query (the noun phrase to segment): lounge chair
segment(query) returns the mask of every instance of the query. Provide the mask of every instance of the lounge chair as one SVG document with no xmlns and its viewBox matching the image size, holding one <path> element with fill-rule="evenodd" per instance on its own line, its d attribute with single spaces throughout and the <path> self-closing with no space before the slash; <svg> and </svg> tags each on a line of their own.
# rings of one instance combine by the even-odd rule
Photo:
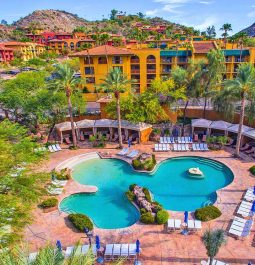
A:
<svg viewBox="0 0 255 265">
<path fill-rule="evenodd" d="M 155 144 L 154 147 L 155 152 L 158 152 L 159 150 L 159 144 Z"/>
<path fill-rule="evenodd" d="M 36 258 L 37 258 L 38 252 L 33 252 L 35 253 L 30 253 L 28 257 L 28 260 L 29 264 L 35 262 Z"/>
<path fill-rule="evenodd" d="M 212 265 L 228 265 L 228 263 L 225 263 L 214 259 L 212 263 Z M 210 264 L 210 260 L 208 258 L 208 261 L 204 261 L 204 260 L 201 261 L 201 265 L 209 265 Z"/>
<path fill-rule="evenodd" d="M 122 244 L 121 247 L 121 251 L 120 256 L 123 257 L 128 257 L 129 253 L 129 245 L 127 244 Z"/>
<path fill-rule="evenodd" d="M 61 151 L 59 150 L 58 149 L 55 145 L 52 145 L 52 149 L 56 152 Z"/>
<path fill-rule="evenodd" d="M 168 144 L 166 144 L 166 147 L 167 151 L 170 151 L 170 145 Z"/>
<path fill-rule="evenodd" d="M 136 157 L 139 153 L 139 151 L 137 150 L 132 150 L 127 156 L 128 158 L 132 158 Z"/>
<path fill-rule="evenodd" d="M 193 140 L 191 136 L 189 138 L 189 143 L 193 143 Z"/>
<path fill-rule="evenodd" d="M 163 144 L 164 142 L 164 138 L 162 137 L 160 137 L 160 143 Z"/>
<path fill-rule="evenodd" d="M 177 151 L 182 151 L 181 144 L 177 144 Z"/>
<path fill-rule="evenodd" d="M 66 180 L 60 181 L 62 180 L 53 180 L 51 183 L 56 186 L 61 186 L 62 187 L 66 185 L 68 181 Z"/>
<path fill-rule="evenodd" d="M 63 150 L 62 149 L 59 144 L 57 144 L 55 145 L 58 150 L 59 151 Z"/>
<path fill-rule="evenodd" d="M 178 137 L 177 139 L 177 143 L 179 143 L 180 145 L 181 141 L 181 137 Z"/>
<path fill-rule="evenodd" d="M 255 199 L 255 194 L 253 192 L 253 188 L 249 188 L 246 192 L 244 198 L 245 200 L 250 201 L 254 201 Z"/>
<path fill-rule="evenodd" d="M 251 148 L 251 146 L 250 145 L 246 143 L 243 147 L 240 148 L 240 151 L 245 151 Z"/>
<path fill-rule="evenodd" d="M 76 255 L 80 255 L 83 254 L 82 251 L 82 246 L 76 246 L 78 247 L 74 246 L 70 246 L 66 248 L 65 255 L 66 258 L 72 255 L 72 254 Z"/>
<path fill-rule="evenodd" d="M 169 138 L 171 139 L 171 143 L 174 144 L 175 142 L 175 138 L 173 137 Z"/>
<path fill-rule="evenodd" d="M 129 258 L 130 260 L 134 260 L 137 256 L 136 249 L 136 244 L 129 244 Z"/>
<path fill-rule="evenodd" d="M 177 219 L 168 219 L 167 226 L 167 231 L 171 231 L 180 230 L 181 228 L 181 220 Z"/>
<path fill-rule="evenodd" d="M 162 138 L 164 139 L 164 144 L 167 144 L 167 137 Z"/>
<path fill-rule="evenodd" d="M 185 141 L 186 144 L 190 143 L 189 138 L 190 137 L 184 137 Z"/>
<path fill-rule="evenodd" d="M 189 146 L 188 144 L 185 144 L 185 149 L 186 151 L 190 151 Z"/>
<path fill-rule="evenodd" d="M 200 143 L 199 146 L 201 151 L 205 151 L 204 144 Z"/>
<path fill-rule="evenodd" d="M 124 156 L 125 155 L 129 152 L 129 148 L 124 148 L 118 153 L 117 154 L 117 155 Z"/>
<path fill-rule="evenodd" d="M 64 139 L 67 144 L 71 144 L 71 142 L 69 138 L 70 137 L 68 137 L 64 138 Z"/>
<path fill-rule="evenodd" d="M 182 151 L 186 151 L 186 149 L 185 144 L 181 144 L 181 149 Z"/>
<path fill-rule="evenodd" d="M 185 137 L 181 137 L 181 143 L 185 144 L 186 142 Z"/>
<path fill-rule="evenodd" d="M 113 258 L 113 246 L 115 245 L 111 244 L 107 244 L 105 248 L 104 259 L 107 261 L 111 261 Z"/>
<path fill-rule="evenodd" d="M 178 151 L 178 149 L 177 144 L 173 144 L 173 151 Z"/>
<path fill-rule="evenodd" d="M 49 187 L 48 189 L 47 187 L 47 192 L 52 195 L 58 195 L 62 194 L 63 190 L 63 188 L 55 188 Z"/>
<path fill-rule="evenodd" d="M 167 151 L 166 144 L 162 144 L 163 148 L 163 151 Z"/>
<path fill-rule="evenodd" d="M 163 144 L 159 144 L 159 151 L 163 151 Z"/>
<path fill-rule="evenodd" d="M 167 137 L 167 143 L 169 144 L 173 143 L 171 141 L 171 138 L 169 137 Z"/>
<path fill-rule="evenodd" d="M 192 149 L 193 151 L 197 151 L 196 144 L 193 143 L 192 145 Z"/>
<path fill-rule="evenodd" d="M 121 252 L 121 244 L 114 244 L 113 247 L 113 259 L 117 260 L 118 259 L 120 258 Z"/>
<path fill-rule="evenodd" d="M 205 151 L 209 151 L 208 145 L 209 144 L 205 143 L 203 145 Z"/>
<path fill-rule="evenodd" d="M 254 153 L 255 149 L 255 147 L 252 147 L 250 150 L 244 151 L 246 154 L 250 154 Z"/>
<path fill-rule="evenodd" d="M 54 151 L 55 153 L 55 151 L 52 146 L 48 146 L 49 151 L 53 153 Z"/>
<path fill-rule="evenodd" d="M 202 151 L 199 144 L 197 142 L 196 147 L 197 151 Z"/>
</svg>

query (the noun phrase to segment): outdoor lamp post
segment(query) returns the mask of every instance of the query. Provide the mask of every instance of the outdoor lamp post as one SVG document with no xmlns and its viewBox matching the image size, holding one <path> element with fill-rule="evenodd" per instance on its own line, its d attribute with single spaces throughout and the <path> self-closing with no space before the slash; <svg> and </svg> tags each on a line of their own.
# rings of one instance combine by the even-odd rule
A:
<svg viewBox="0 0 255 265">
<path fill-rule="evenodd" d="M 91 240 L 93 236 L 93 231 L 91 231 L 86 227 L 85 226 L 84 231 L 86 235 L 89 240 L 89 244 L 91 248 L 92 243 Z"/>
</svg>

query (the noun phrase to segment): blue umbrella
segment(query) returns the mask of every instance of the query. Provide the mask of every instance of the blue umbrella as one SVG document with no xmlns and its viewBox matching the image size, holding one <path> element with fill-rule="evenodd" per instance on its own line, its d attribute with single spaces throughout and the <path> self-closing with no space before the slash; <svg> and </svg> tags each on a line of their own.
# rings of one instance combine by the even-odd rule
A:
<svg viewBox="0 0 255 265">
<path fill-rule="evenodd" d="M 98 235 L 96 235 L 96 249 L 99 250 L 100 248 L 100 240 Z"/>
<path fill-rule="evenodd" d="M 252 265 L 250 261 L 248 264 L 248 265 Z"/>
<path fill-rule="evenodd" d="M 188 212 L 186 210 L 184 213 L 184 223 L 188 223 Z"/>
<path fill-rule="evenodd" d="M 131 141 L 129 137 L 128 139 L 128 145 L 129 149 L 131 146 Z"/>
<path fill-rule="evenodd" d="M 59 251 L 62 251 L 62 245 L 59 239 L 58 241 L 57 239 L 56 246 Z"/>
<path fill-rule="evenodd" d="M 253 189 L 253 193 L 255 196 L 255 185 Z"/>
<path fill-rule="evenodd" d="M 254 212 L 255 212 L 255 200 L 252 205 L 251 211 Z"/>
<path fill-rule="evenodd" d="M 140 252 L 140 242 L 137 238 L 136 243 L 136 253 L 139 254 Z"/>
</svg>

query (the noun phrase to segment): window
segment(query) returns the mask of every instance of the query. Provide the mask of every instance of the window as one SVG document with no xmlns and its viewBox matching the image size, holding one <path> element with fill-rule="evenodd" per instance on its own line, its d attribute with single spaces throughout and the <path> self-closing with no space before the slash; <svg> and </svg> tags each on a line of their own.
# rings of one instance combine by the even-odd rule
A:
<svg viewBox="0 0 255 265">
<path fill-rule="evenodd" d="M 89 84 L 94 84 L 95 82 L 95 78 L 93 77 L 87 77 L 86 79 L 86 83 Z"/>
<path fill-rule="evenodd" d="M 115 64 L 122 64 L 123 62 L 122 58 L 119 56 L 114 56 L 112 59 L 112 63 Z"/>
<path fill-rule="evenodd" d="M 139 64 L 140 62 L 140 60 L 138 56 L 134 55 L 135 56 L 131 56 L 131 64 Z"/>
<path fill-rule="evenodd" d="M 93 75 L 94 73 L 94 67 L 85 67 L 85 74 L 88 75 Z"/>
<path fill-rule="evenodd" d="M 105 57 L 99 57 L 98 60 L 98 64 L 107 64 L 107 58 Z"/>
<path fill-rule="evenodd" d="M 90 57 L 86 57 L 84 60 L 84 64 L 93 64 L 93 58 Z"/>
<path fill-rule="evenodd" d="M 155 56 L 151 55 L 150 54 L 147 58 L 147 63 L 150 63 L 155 64 L 156 63 L 156 59 Z"/>
<path fill-rule="evenodd" d="M 74 50 L 74 43 L 72 42 L 71 41 L 70 46 L 71 50 Z"/>
</svg>

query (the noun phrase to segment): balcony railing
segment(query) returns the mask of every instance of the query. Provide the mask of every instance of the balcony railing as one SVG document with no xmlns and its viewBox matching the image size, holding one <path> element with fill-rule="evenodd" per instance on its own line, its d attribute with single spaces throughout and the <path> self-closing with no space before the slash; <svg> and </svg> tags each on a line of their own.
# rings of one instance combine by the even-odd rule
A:
<svg viewBox="0 0 255 265">
<path fill-rule="evenodd" d="M 170 74 L 171 73 L 171 69 L 162 69 L 162 72 L 160 73 L 166 74 Z"/>
<path fill-rule="evenodd" d="M 131 73 L 134 74 L 139 74 L 140 73 L 140 69 L 131 69 Z"/>
<path fill-rule="evenodd" d="M 161 62 L 163 64 L 171 64 L 172 63 L 172 59 L 162 59 Z"/>
<path fill-rule="evenodd" d="M 147 83 L 149 84 L 152 83 L 153 79 L 154 81 L 154 78 L 152 79 L 147 79 Z"/>
<path fill-rule="evenodd" d="M 112 60 L 112 63 L 115 64 L 123 64 L 123 60 Z"/>
<path fill-rule="evenodd" d="M 139 64 L 139 59 L 131 59 L 131 64 Z"/>
<path fill-rule="evenodd" d="M 156 63 L 156 59 L 147 59 L 147 63 L 151 64 L 155 64 Z"/>
<path fill-rule="evenodd" d="M 147 69 L 147 73 L 156 73 L 156 69 Z"/>
</svg>

